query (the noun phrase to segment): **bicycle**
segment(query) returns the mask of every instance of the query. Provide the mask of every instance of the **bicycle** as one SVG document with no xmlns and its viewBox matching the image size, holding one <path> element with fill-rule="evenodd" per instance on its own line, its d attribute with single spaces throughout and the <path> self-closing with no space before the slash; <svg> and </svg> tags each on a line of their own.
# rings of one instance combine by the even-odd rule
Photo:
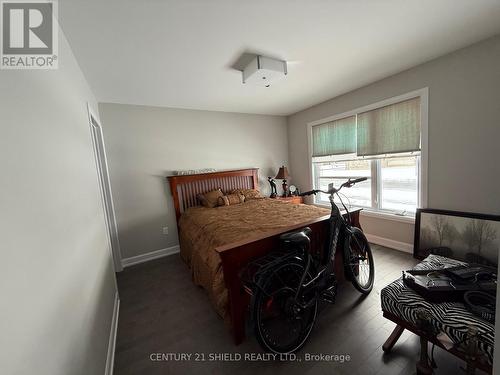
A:
<svg viewBox="0 0 500 375">
<path fill-rule="evenodd" d="M 343 188 L 351 188 L 354 184 L 367 180 L 366 177 L 346 181 L 337 189 L 330 184 L 327 191 L 313 190 L 299 194 L 303 196 L 321 193 L 328 194 L 331 207 L 328 236 L 322 254 L 310 254 L 310 243 L 311 229 L 307 227 L 295 232 L 287 233 L 280 236 L 281 249 L 253 262 L 247 266 L 246 273 L 251 275 L 244 284 L 246 289 L 252 295 L 250 308 L 256 337 L 263 350 L 279 354 L 286 354 L 296 352 L 305 344 L 310 335 L 316 321 L 319 300 L 335 303 L 337 283 L 334 271 L 334 262 L 337 243 L 343 243 L 344 267 L 347 276 L 358 291 L 366 295 L 372 290 L 374 279 L 374 266 L 372 253 L 368 242 L 362 231 L 358 228 L 351 226 L 349 212 L 338 193 Z M 347 220 L 344 219 L 334 200 L 336 193 L 347 213 Z"/>
</svg>

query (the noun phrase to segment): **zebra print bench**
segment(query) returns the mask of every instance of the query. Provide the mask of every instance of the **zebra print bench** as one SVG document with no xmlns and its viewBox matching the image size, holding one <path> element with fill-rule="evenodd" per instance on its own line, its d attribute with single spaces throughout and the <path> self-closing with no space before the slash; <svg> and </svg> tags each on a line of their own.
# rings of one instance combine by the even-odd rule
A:
<svg viewBox="0 0 500 375">
<path fill-rule="evenodd" d="M 460 302 L 431 303 L 427 301 L 413 290 L 405 286 L 401 277 L 381 290 L 381 304 L 384 316 L 398 324 L 394 331 L 383 346 L 385 353 L 390 351 L 405 329 L 409 330 L 422 337 L 423 333 L 418 329 L 419 319 L 419 311 L 426 310 L 431 316 L 429 323 L 435 332 L 445 332 L 455 344 L 463 343 L 465 339 L 470 326 L 477 327 L 479 333 L 478 340 L 479 358 L 483 359 L 476 364 L 476 366 L 490 373 L 493 361 L 494 341 L 494 325 L 475 316 Z M 436 255 L 430 255 L 413 269 L 429 269 L 444 268 L 464 264 L 463 262 Z M 453 347 L 448 351 L 465 360 L 465 354 Z M 427 337 L 426 340 L 432 342 L 446 350 L 435 337 Z"/>
</svg>

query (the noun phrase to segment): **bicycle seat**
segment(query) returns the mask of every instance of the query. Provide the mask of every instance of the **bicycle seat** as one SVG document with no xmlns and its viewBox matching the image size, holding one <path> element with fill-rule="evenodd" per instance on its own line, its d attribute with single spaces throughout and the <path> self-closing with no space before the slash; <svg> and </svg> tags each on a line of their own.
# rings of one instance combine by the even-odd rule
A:
<svg viewBox="0 0 500 375">
<path fill-rule="evenodd" d="M 288 243 L 301 244 L 305 244 L 310 242 L 310 236 L 312 232 L 312 230 L 308 227 L 307 227 L 298 231 L 286 233 L 281 235 L 280 237 L 280 241 Z"/>
</svg>

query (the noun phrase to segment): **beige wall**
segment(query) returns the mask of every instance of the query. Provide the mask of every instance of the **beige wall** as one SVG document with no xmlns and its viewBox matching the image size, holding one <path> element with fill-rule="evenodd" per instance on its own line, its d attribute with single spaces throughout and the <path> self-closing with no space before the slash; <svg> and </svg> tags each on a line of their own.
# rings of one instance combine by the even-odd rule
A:
<svg viewBox="0 0 500 375">
<path fill-rule="evenodd" d="M 0 373 L 13 375 L 75 375 L 104 374 L 116 287 L 110 252 L 108 246 L 87 115 L 87 100 L 96 108 L 96 102 L 63 36 L 60 31 L 59 69 L 52 71 L 26 71 L 0 70 L 0 112 L 1 116 L 0 157 L 2 161 L 0 233 L 1 243 L 0 282 Z"/>
<path fill-rule="evenodd" d="M 500 35 L 485 41 L 442 57 L 356 90 L 288 117 L 288 130 L 291 172 L 302 189 L 310 188 L 307 142 L 307 123 L 347 111 L 425 87 L 429 87 L 429 128 L 428 207 L 500 214 L 500 201 L 498 194 L 500 183 L 500 165 L 497 153 L 500 135 Z M 367 233 L 409 243 L 413 242 L 413 225 L 386 220 L 363 217 L 362 223 Z"/>
<path fill-rule="evenodd" d="M 172 198 L 165 178 L 175 170 L 209 168 L 223 169 L 260 167 L 260 189 L 268 193 L 267 176 L 275 175 L 281 164 L 287 164 L 288 157 L 286 119 L 281 117 L 164 108 L 101 103 L 99 107 L 103 128 L 109 166 L 122 255 L 126 258 L 178 245 L 175 215 Z M 169 226 L 169 235 L 162 235 L 162 227 Z"/>
</svg>

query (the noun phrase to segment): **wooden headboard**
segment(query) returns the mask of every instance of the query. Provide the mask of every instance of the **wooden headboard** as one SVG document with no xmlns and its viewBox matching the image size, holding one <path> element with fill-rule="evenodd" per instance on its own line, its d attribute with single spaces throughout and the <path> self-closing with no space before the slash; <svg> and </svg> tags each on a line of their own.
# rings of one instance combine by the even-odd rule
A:
<svg viewBox="0 0 500 375">
<path fill-rule="evenodd" d="M 202 194 L 220 188 L 225 193 L 237 188 L 248 189 L 254 189 L 258 190 L 258 168 L 251 168 L 249 169 L 231 170 L 199 174 L 171 176 L 167 177 L 170 185 L 170 189 L 173 197 L 176 214 L 177 223 L 179 222 L 179 218 L 184 211 L 190 207 L 199 205 L 197 198 L 197 194 Z"/>
</svg>

